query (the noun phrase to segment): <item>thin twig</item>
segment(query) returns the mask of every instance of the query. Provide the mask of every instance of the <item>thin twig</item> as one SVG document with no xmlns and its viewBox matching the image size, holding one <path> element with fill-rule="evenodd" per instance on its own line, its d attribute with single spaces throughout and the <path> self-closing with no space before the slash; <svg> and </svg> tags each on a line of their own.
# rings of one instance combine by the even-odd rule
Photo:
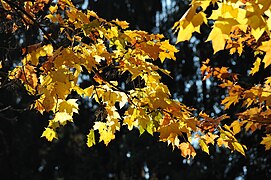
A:
<svg viewBox="0 0 271 180">
<path fill-rule="evenodd" d="M 12 106 L 8 106 L 2 109 L 0 109 L 0 112 L 2 112 L 10 109 L 11 107 Z"/>
</svg>

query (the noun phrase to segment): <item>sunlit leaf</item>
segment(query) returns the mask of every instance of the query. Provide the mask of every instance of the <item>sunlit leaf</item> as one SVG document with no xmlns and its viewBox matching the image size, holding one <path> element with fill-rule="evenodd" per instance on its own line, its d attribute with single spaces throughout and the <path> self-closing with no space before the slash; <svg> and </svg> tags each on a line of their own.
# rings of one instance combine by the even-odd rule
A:
<svg viewBox="0 0 271 180">
<path fill-rule="evenodd" d="M 192 158 L 194 158 L 196 154 L 195 150 L 194 149 L 191 144 L 187 142 L 184 142 L 179 145 L 179 149 L 181 150 L 181 155 L 186 158 L 188 156 L 189 159 L 192 155 Z"/>
<path fill-rule="evenodd" d="M 87 136 L 87 146 L 90 147 L 91 147 L 96 144 L 95 140 L 95 136 L 94 131 L 92 128 Z"/>
<path fill-rule="evenodd" d="M 52 141 L 53 139 L 57 139 L 57 135 L 55 131 L 53 129 L 49 128 L 45 128 L 44 132 L 43 132 L 41 137 L 45 137 L 48 141 Z"/>
<path fill-rule="evenodd" d="M 263 141 L 262 139 L 261 144 L 265 145 L 265 149 L 268 150 L 270 150 L 271 146 L 271 134 L 267 134 L 266 137 L 263 137 Z"/>
</svg>

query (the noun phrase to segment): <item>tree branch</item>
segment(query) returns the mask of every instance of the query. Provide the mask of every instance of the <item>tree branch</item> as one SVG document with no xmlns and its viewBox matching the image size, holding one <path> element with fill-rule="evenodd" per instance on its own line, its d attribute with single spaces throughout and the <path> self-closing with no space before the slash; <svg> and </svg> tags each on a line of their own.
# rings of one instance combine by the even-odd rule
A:
<svg viewBox="0 0 271 180">
<path fill-rule="evenodd" d="M 56 44 L 52 38 L 40 24 L 40 23 L 35 20 L 31 15 L 22 8 L 13 2 L 9 0 L 4 0 L 11 8 L 15 10 L 15 12 L 19 11 L 21 12 L 29 18 L 34 24 L 36 26 L 40 29 L 50 42 L 54 47 Z M 23 19 L 24 19 L 24 17 L 18 13 Z"/>
</svg>

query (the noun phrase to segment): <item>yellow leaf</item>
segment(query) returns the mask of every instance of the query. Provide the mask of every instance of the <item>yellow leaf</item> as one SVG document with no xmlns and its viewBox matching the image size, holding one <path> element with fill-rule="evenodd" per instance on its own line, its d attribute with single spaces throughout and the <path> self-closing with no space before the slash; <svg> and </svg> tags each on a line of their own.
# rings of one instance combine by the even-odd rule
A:
<svg viewBox="0 0 271 180">
<path fill-rule="evenodd" d="M 241 130 L 241 126 L 239 121 L 237 120 L 233 122 L 230 126 L 232 129 L 234 135 L 239 133 Z"/>
<path fill-rule="evenodd" d="M 60 127 L 60 126 L 59 122 L 53 121 L 54 120 L 49 120 L 49 124 L 48 127 L 52 129 L 56 129 Z"/>
<path fill-rule="evenodd" d="M 254 74 L 259 71 L 260 66 L 261 62 L 261 60 L 258 56 L 255 62 L 254 61 L 253 67 L 250 72 L 249 74 L 255 75 Z"/>
<path fill-rule="evenodd" d="M 182 42 L 188 40 L 190 40 L 192 36 L 193 31 L 194 33 L 194 28 L 192 24 L 193 23 L 189 23 L 189 24 L 184 27 L 186 28 L 180 27 L 177 37 L 177 42 L 175 43 Z"/>
<path fill-rule="evenodd" d="M 48 141 L 52 141 L 53 139 L 57 139 L 57 135 L 55 131 L 53 129 L 49 128 L 45 128 L 45 129 L 41 137 L 45 137 Z"/>
<path fill-rule="evenodd" d="M 220 136 L 217 140 L 217 144 L 219 147 L 224 146 L 227 148 L 229 148 L 229 143 L 222 138 Z"/>
<path fill-rule="evenodd" d="M 104 141 L 104 144 L 107 146 L 110 141 L 116 138 L 115 137 L 115 136 L 113 132 L 109 130 L 107 126 L 106 127 L 106 123 L 102 122 L 95 122 L 94 127 L 93 125 L 94 130 L 98 130 L 100 135 L 99 142 Z"/>
<path fill-rule="evenodd" d="M 128 129 L 131 131 L 132 130 L 134 125 L 134 121 L 133 120 L 135 119 L 130 118 L 132 117 L 126 116 L 124 119 L 123 123 L 124 125 L 128 125 Z"/>
<path fill-rule="evenodd" d="M 197 126 L 196 126 L 198 122 L 197 123 L 197 119 L 193 118 L 190 118 L 185 121 L 188 127 L 192 129 L 194 131 L 198 130 L 197 129 Z"/>
<path fill-rule="evenodd" d="M 159 53 L 159 57 L 162 63 L 166 58 L 168 58 L 174 60 L 176 60 L 176 58 L 174 54 L 174 53 L 178 52 L 178 51 L 175 46 L 171 45 L 169 42 L 169 40 L 165 40 L 167 41 L 161 42 L 161 44 L 160 49 L 163 50 L 163 51 Z"/>
<path fill-rule="evenodd" d="M 54 87 L 54 89 L 53 93 L 55 93 L 58 98 L 61 99 L 65 99 L 69 94 L 71 90 L 71 83 L 69 82 L 55 82 Z"/>
<path fill-rule="evenodd" d="M 254 37 L 256 40 L 257 42 L 258 40 L 263 34 L 265 30 L 265 22 L 262 16 L 263 15 L 253 15 L 249 17 L 248 16 L 248 20 L 247 24 L 250 25 L 251 29 L 251 33 Z"/>
<path fill-rule="evenodd" d="M 67 100 L 59 100 L 60 102 L 58 105 L 58 110 L 61 112 L 65 112 L 71 115 L 74 113 L 78 113 L 78 104 L 76 103 L 77 99 L 68 99 L 70 100 L 65 101 Z"/>
<path fill-rule="evenodd" d="M 177 41 L 176 43 L 188 40 L 192 37 L 192 33 L 195 32 L 200 32 L 200 27 L 203 23 L 207 23 L 207 21 L 205 13 L 202 12 L 196 13 L 196 11 L 199 6 L 198 5 L 194 5 L 190 7 L 182 17 L 178 23 L 177 21 L 174 25 L 173 29 L 177 29 L 175 30 L 178 31 Z"/>
<path fill-rule="evenodd" d="M 203 136 L 201 136 L 202 140 L 203 138 L 205 142 L 207 145 L 210 143 L 214 145 L 214 140 L 219 136 L 214 134 L 213 134 L 209 132 Z"/>
<path fill-rule="evenodd" d="M 100 142 L 103 141 L 105 142 L 103 143 L 107 146 L 111 140 L 115 139 L 115 135 L 110 131 L 104 130 L 105 131 L 101 131 L 100 134 Z"/>
<path fill-rule="evenodd" d="M 129 23 L 128 23 L 125 21 L 120 21 L 117 19 L 115 20 L 113 20 L 113 22 L 120 26 L 122 29 L 127 29 L 129 27 Z"/>
<path fill-rule="evenodd" d="M 42 103 L 41 103 L 40 99 L 34 101 L 36 102 L 31 106 L 38 111 L 39 111 L 42 115 L 45 110 L 45 108 L 44 108 Z"/>
<path fill-rule="evenodd" d="M 94 127 L 93 125 L 94 130 L 97 130 L 102 131 L 107 128 L 105 123 L 103 122 L 95 122 Z"/>
<path fill-rule="evenodd" d="M 89 16 L 93 17 L 97 19 L 99 19 L 98 15 L 93 11 L 87 10 L 87 14 L 88 18 Z"/>
<path fill-rule="evenodd" d="M 189 130 L 184 123 L 178 122 L 171 122 L 171 123 L 165 126 L 160 127 L 158 130 L 159 133 L 160 131 L 160 140 L 164 142 L 169 142 L 167 143 L 172 144 L 173 148 L 176 146 L 178 146 L 179 145 L 175 143 L 178 138 L 178 136 L 182 136 L 184 132 L 185 133 L 189 133 L 190 132 Z"/>
<path fill-rule="evenodd" d="M 241 143 L 235 142 L 232 143 L 232 144 L 235 150 L 239 152 L 244 156 L 245 156 L 244 148 L 247 148 L 245 146 L 240 144 Z"/>
<path fill-rule="evenodd" d="M 264 68 L 268 67 L 271 63 L 271 40 L 263 42 L 261 46 L 258 48 L 266 53 L 264 57 L 263 61 L 265 64 Z"/>
<path fill-rule="evenodd" d="M 89 87 L 84 89 L 84 94 L 90 98 L 92 97 L 94 89 L 94 86 L 92 85 Z"/>
<path fill-rule="evenodd" d="M 271 77 L 269 77 L 271 76 L 267 77 L 265 81 L 265 85 L 269 85 L 270 87 L 271 83 Z"/>
<path fill-rule="evenodd" d="M 56 116 L 54 117 L 53 121 L 58 122 L 62 125 L 64 125 L 68 122 L 67 121 L 73 122 L 73 119 L 71 115 L 65 112 L 58 112 L 54 115 Z"/>
<path fill-rule="evenodd" d="M 53 14 L 57 11 L 58 7 L 57 4 L 54 6 L 50 6 L 49 9 L 50 13 L 51 11 L 51 14 Z"/>
<path fill-rule="evenodd" d="M 137 110 L 133 108 L 128 108 L 130 109 L 126 110 L 125 115 L 123 122 L 124 125 L 128 125 L 128 129 L 131 130 L 132 130 L 134 125 L 136 125 L 135 120 L 136 120 Z"/>
<path fill-rule="evenodd" d="M 212 41 L 212 45 L 214 50 L 214 53 L 218 52 L 219 50 L 223 50 L 225 46 L 226 40 L 229 37 L 226 35 L 222 34 L 221 30 L 218 28 L 213 28 L 206 41 Z"/>
<path fill-rule="evenodd" d="M 76 84 L 73 88 L 73 90 L 77 92 L 77 94 L 81 96 L 85 93 L 84 90 L 77 85 Z"/>
<path fill-rule="evenodd" d="M 161 127 L 158 131 L 160 132 L 160 140 L 165 141 L 163 142 L 167 141 L 174 142 L 175 138 L 179 133 L 181 136 L 181 133 L 179 129 L 179 124 L 177 123 L 172 123 L 166 126 Z"/>
<path fill-rule="evenodd" d="M 92 128 L 87 136 L 87 146 L 90 147 L 96 144 L 95 141 L 95 136 L 94 131 Z"/>
<path fill-rule="evenodd" d="M 232 150 L 233 151 L 235 150 L 239 152 L 243 155 L 245 156 L 244 148 L 245 150 L 246 148 L 246 146 L 239 143 L 235 137 L 234 136 L 232 131 L 231 131 L 229 126 L 225 125 L 223 127 L 227 130 L 220 129 L 220 136 L 217 141 L 217 143 L 219 147 L 223 145 L 228 148 Z"/>
<path fill-rule="evenodd" d="M 128 99 L 127 95 L 123 92 L 124 93 L 120 92 L 120 94 L 121 100 L 120 98 L 119 103 L 120 109 L 124 107 L 127 102 L 128 104 Z"/>
<path fill-rule="evenodd" d="M 162 42 L 161 43 L 160 49 L 170 52 L 174 52 L 174 53 L 178 52 L 177 48 L 169 43 L 169 40 L 166 40 Z"/>
<path fill-rule="evenodd" d="M 229 108 L 233 103 L 235 105 L 238 101 L 239 103 L 239 95 L 232 95 L 230 96 L 229 96 L 222 100 L 221 104 L 225 105 L 224 107 L 225 111 L 227 109 L 229 109 Z"/>
<path fill-rule="evenodd" d="M 233 19 L 237 20 L 240 24 L 245 24 L 247 22 L 246 15 L 246 10 L 238 7 L 240 6 L 236 3 L 229 3 L 223 2 L 225 3 L 220 3 L 218 4 L 219 8 L 216 10 L 214 10 L 210 18 L 215 20 L 220 18 L 229 19 Z"/>
<path fill-rule="evenodd" d="M 45 55 L 52 56 L 53 50 L 53 48 L 51 44 L 46 45 L 42 47 L 37 48 L 36 50 L 35 48 L 41 45 L 39 44 L 34 44 L 36 45 L 31 45 L 33 46 L 32 49 L 34 46 L 34 50 L 30 51 L 32 52 L 28 54 L 27 55 L 22 61 L 24 65 L 25 64 L 29 63 L 35 66 L 37 66 L 39 63 L 39 58 L 42 57 L 47 56 Z"/>
<path fill-rule="evenodd" d="M 147 129 L 146 127 L 147 132 L 153 136 L 154 128 L 153 120 L 152 122 L 151 119 L 147 125 Z"/>
<path fill-rule="evenodd" d="M 209 154 L 209 150 L 208 146 L 205 142 L 204 140 L 200 139 L 199 142 L 199 144 L 202 150 L 208 154 Z"/>
<path fill-rule="evenodd" d="M 191 4 L 195 6 L 201 6 L 202 10 L 205 11 L 206 9 L 210 4 L 210 0 L 192 0 Z M 214 5 L 214 3 L 218 0 L 211 0 L 213 5 Z"/>
<path fill-rule="evenodd" d="M 260 144 L 261 144 L 265 145 L 265 149 L 268 150 L 270 150 L 271 146 L 271 134 L 267 134 L 265 138 L 264 136 L 263 139 Z"/>
<path fill-rule="evenodd" d="M 115 133 L 116 130 L 120 130 L 120 121 L 119 123 L 120 116 L 115 106 L 106 106 L 105 108 L 107 112 L 107 115 L 106 120 L 107 120 L 106 124 L 108 127 L 108 129 L 114 133 Z"/>
<path fill-rule="evenodd" d="M 46 93 L 43 100 L 42 101 L 42 105 L 48 113 L 50 110 L 56 109 L 55 108 L 56 104 L 56 100 L 55 97 L 51 96 L 51 94 L 48 94 Z"/>
<path fill-rule="evenodd" d="M 225 46 L 226 40 L 230 39 L 229 38 L 230 32 L 231 34 L 232 27 L 238 24 L 236 20 L 230 19 L 221 19 L 216 21 L 213 28 L 208 37 L 206 41 L 212 41 L 212 45 L 214 50 L 214 53 L 218 52 L 219 50 L 223 50 Z"/>
</svg>

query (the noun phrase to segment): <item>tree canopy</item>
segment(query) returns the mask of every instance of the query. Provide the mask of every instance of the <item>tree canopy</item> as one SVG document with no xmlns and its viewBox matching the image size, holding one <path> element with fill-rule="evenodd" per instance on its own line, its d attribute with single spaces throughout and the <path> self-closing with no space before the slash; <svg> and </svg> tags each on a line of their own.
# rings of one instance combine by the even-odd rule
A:
<svg viewBox="0 0 271 180">
<path fill-rule="evenodd" d="M 26 105 L 37 111 L 49 120 L 41 136 L 52 142 L 63 137 L 62 130 L 76 121 L 84 104 L 92 108 L 95 113 L 93 118 L 88 124 L 85 143 L 91 147 L 99 142 L 108 145 L 116 138 L 116 134 L 123 128 L 127 128 L 131 133 L 137 130 L 141 136 L 147 133 L 170 145 L 174 149 L 179 149 L 179 153 L 185 158 L 194 158 L 200 149 L 210 155 L 210 149 L 215 146 L 227 148 L 232 152 L 236 151 L 245 156 L 247 148 L 244 135 L 260 132 L 262 138 L 258 143 L 263 145 L 267 151 L 271 148 L 270 119 L 270 64 L 269 56 L 271 1 L 207 0 L 194 0 L 190 3 L 190 7 L 174 25 L 173 29 L 177 35 L 176 41 L 177 45 L 173 45 L 169 39 L 160 34 L 152 34 L 142 30 L 130 30 L 128 22 L 119 19 L 107 20 L 100 17 L 94 11 L 81 9 L 70 0 L 51 1 L 47 0 L 31 1 L 17 1 L 1 0 L 1 23 L 5 25 L 5 34 L 15 34 L 14 40 L 21 50 L 16 57 L 17 64 L 11 64 L 5 60 L 1 60 L 1 69 L 9 73 L 2 78 L 1 88 L 16 84 L 18 86 L 23 85 L 28 95 L 32 100 L 31 105 Z M 202 79 L 203 106 L 198 105 L 192 106 L 173 92 L 171 86 L 165 80 L 173 80 L 178 77 L 166 67 L 178 60 L 178 53 L 188 40 L 196 45 L 190 51 L 198 53 L 200 72 L 196 72 Z M 223 94 L 217 98 L 211 88 L 207 88 L 210 83 L 217 80 L 214 91 Z M 206 104 L 209 98 L 215 98 L 213 106 Z M 244 60 L 250 61 L 243 65 L 239 63 Z M 156 10 L 161 10 L 161 6 L 157 3 Z M 214 113 L 211 109 L 221 108 Z M 22 36 L 24 30 L 28 31 Z"/>
</svg>

